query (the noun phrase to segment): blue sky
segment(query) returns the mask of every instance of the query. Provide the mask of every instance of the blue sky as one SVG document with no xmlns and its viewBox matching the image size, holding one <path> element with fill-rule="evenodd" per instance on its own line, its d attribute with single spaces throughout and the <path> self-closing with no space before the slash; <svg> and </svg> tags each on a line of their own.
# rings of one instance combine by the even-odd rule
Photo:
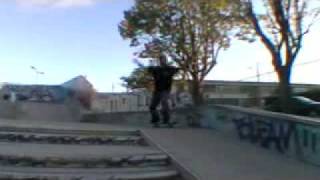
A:
<svg viewBox="0 0 320 180">
<path fill-rule="evenodd" d="M 118 32 L 117 26 L 123 16 L 123 10 L 128 9 L 131 5 L 131 1 L 125 0 L 115 2 L 112 1 L 89 6 L 51 7 L 26 6 L 13 3 L 0 3 L 0 60 L 1 64 L 0 69 L 0 82 L 29 83 L 38 83 L 59 84 L 78 75 L 86 75 L 98 90 L 105 91 L 110 91 L 113 83 L 115 84 L 115 88 L 119 88 L 119 78 L 124 75 L 128 74 L 134 66 L 131 62 L 133 50 L 129 46 L 128 42 L 122 40 Z M 35 72 L 30 67 L 31 65 L 46 73 L 37 77 Z"/>
<path fill-rule="evenodd" d="M 135 66 L 132 62 L 134 49 L 129 47 L 129 43 L 120 37 L 117 26 L 123 17 L 123 11 L 129 8 L 133 4 L 133 0 L 58 0 L 54 1 L 44 0 L 3 0 L 0 4 L 0 82 L 8 82 L 30 84 L 38 83 L 47 84 L 59 84 L 78 75 L 85 75 L 93 84 L 98 91 L 111 91 L 113 83 L 116 91 L 123 91 L 119 77 L 128 75 Z M 243 79 L 255 81 L 256 63 L 259 63 L 260 73 L 272 71 L 268 53 L 259 43 L 249 44 L 245 42 L 234 42 L 232 47 L 220 55 L 218 64 L 209 75 L 207 79 L 239 80 Z M 309 62 L 320 58 L 318 52 L 319 26 L 315 26 L 312 31 L 306 38 L 304 46 L 297 63 Z M 317 61 L 309 64 L 296 66 L 293 77 L 293 82 L 306 83 L 320 83 L 320 79 L 316 76 L 320 63 Z M 272 81 L 276 80 L 274 75 L 261 76 L 261 81 Z M 44 71 L 45 75 L 37 75 L 29 66 L 34 66 L 40 71 Z"/>
</svg>

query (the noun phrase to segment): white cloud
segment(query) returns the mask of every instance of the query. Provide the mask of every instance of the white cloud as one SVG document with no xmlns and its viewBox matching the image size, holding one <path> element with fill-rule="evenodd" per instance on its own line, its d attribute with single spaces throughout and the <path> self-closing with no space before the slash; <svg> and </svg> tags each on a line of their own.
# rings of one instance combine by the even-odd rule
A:
<svg viewBox="0 0 320 180">
<path fill-rule="evenodd" d="M 19 6 L 26 7 L 46 7 L 61 8 L 80 7 L 85 6 L 89 6 L 94 4 L 98 1 L 96 0 L 16 0 L 16 2 Z"/>
</svg>

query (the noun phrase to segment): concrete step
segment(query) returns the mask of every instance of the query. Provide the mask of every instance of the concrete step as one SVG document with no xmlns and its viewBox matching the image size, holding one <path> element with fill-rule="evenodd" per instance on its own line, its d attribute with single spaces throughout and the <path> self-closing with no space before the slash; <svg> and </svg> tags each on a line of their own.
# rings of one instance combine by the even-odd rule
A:
<svg viewBox="0 0 320 180">
<path fill-rule="evenodd" d="M 1 167 L 0 165 L 0 180 L 35 180 L 98 180 L 177 180 L 180 178 L 178 172 L 171 167 L 157 167 L 135 168 L 125 168 L 117 169 L 119 168 L 105 169 L 91 169 L 75 168 L 71 169 L 51 168 L 23 168 Z"/>
<path fill-rule="evenodd" d="M 99 168 L 104 168 L 106 169 L 116 167 L 120 168 L 133 167 L 144 167 L 163 166 L 167 166 L 170 164 L 169 157 L 164 154 L 145 154 L 143 155 L 120 156 L 116 156 L 108 158 L 84 160 L 82 159 L 75 159 L 54 157 L 48 158 L 37 158 L 25 156 L 8 156 L 0 155 L 0 165 L 10 167 L 31 167 L 52 168 L 86 168 L 90 169 Z"/>
<path fill-rule="evenodd" d="M 11 132 L 30 133 L 38 133 L 57 134 L 63 134 L 68 135 L 66 134 L 73 135 L 100 135 L 119 136 L 138 136 L 141 134 L 139 130 L 133 130 L 117 129 L 97 130 L 86 130 L 66 129 L 46 128 L 39 127 L 38 128 L 28 127 L 23 127 L 5 126 L 1 126 L 0 128 L 0 132 L 8 133 Z"/>
<path fill-rule="evenodd" d="M 90 145 L 62 145 L 44 144 L 22 143 L 16 143 L 0 142 L 0 156 L 8 156 L 31 157 L 36 159 L 38 158 L 42 159 L 49 158 L 77 159 L 84 160 L 104 159 L 113 157 L 124 156 L 140 155 L 151 154 L 162 154 L 162 152 L 154 147 L 148 146 L 132 146 L 128 145 L 118 146 L 112 146 Z"/>
<path fill-rule="evenodd" d="M 0 132 L 0 142 L 7 142 L 26 143 L 30 143 L 53 144 L 63 144 L 68 145 L 73 144 L 73 145 L 77 144 L 86 145 L 146 145 L 142 137 L 137 135 L 125 136 L 98 135 L 68 134 L 60 134 L 38 133 L 32 133 L 26 132 L 28 133 L 14 132 Z"/>
</svg>

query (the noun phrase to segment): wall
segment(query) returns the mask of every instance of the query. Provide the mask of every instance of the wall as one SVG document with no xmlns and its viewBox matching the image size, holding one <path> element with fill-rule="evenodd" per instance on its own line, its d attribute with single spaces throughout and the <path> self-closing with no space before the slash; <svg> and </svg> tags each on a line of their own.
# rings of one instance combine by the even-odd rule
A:
<svg viewBox="0 0 320 180">
<path fill-rule="evenodd" d="M 12 103 L 8 101 L 1 101 L 0 99 L 0 118 L 15 119 L 16 119 L 19 113 L 20 111 L 21 113 L 21 107 L 16 104 L 17 103 Z"/>
<path fill-rule="evenodd" d="M 0 118 L 13 119 L 39 120 L 42 121 L 79 121 L 81 117 L 82 111 L 81 106 L 76 105 L 77 102 L 70 101 L 66 103 L 62 104 L 45 103 L 41 102 L 42 103 L 36 102 L 19 102 L 13 103 L 6 101 L 0 101 Z"/>
<path fill-rule="evenodd" d="M 5 85 L 1 90 L 1 98 L 3 99 L 4 94 L 5 95 L 10 95 L 12 92 L 15 93 L 17 101 L 18 100 L 23 101 L 40 102 L 44 102 L 61 103 L 67 98 L 69 94 L 68 90 L 60 86 L 56 86 L 38 85 Z"/>
<path fill-rule="evenodd" d="M 233 106 L 206 106 L 199 109 L 201 115 L 200 119 L 200 123 L 202 127 L 215 129 L 238 138 L 243 141 L 277 152 L 281 154 L 296 158 L 302 161 L 316 165 L 320 165 L 320 123 L 319 119 L 277 113 L 254 109 L 244 108 Z"/>
<path fill-rule="evenodd" d="M 95 112 L 100 113 L 104 112 L 104 113 L 127 112 L 144 112 L 149 110 L 149 106 L 152 98 L 150 93 L 146 92 L 135 92 L 133 93 L 97 93 L 97 94 L 93 101 L 92 106 L 92 111 Z M 170 101 L 170 104 L 172 109 L 179 108 L 186 106 L 191 103 L 191 96 L 188 94 L 184 93 L 180 93 L 178 94 L 172 94 Z"/>
<path fill-rule="evenodd" d="M 92 110 L 96 112 L 129 112 L 146 111 L 149 103 L 150 97 L 148 94 L 144 94 L 140 93 L 141 94 L 133 93 L 108 93 L 110 94 L 104 93 L 106 94 L 99 94 L 94 98 L 92 106 Z"/>
</svg>

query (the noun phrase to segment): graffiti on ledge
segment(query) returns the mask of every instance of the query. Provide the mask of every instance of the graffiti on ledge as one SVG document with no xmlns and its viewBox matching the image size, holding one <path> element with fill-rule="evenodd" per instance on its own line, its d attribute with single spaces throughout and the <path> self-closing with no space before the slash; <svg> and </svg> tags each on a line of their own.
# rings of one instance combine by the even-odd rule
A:
<svg viewBox="0 0 320 180">
<path fill-rule="evenodd" d="M 317 134 L 315 130 L 316 128 L 309 125 L 302 124 L 298 122 L 267 119 L 264 117 L 259 117 L 251 116 L 247 115 L 247 116 L 236 117 L 232 119 L 236 128 L 237 133 L 240 139 L 247 140 L 254 144 L 258 144 L 264 148 L 268 148 L 275 147 L 279 152 L 284 153 L 288 151 L 290 147 L 294 147 L 295 152 L 301 157 L 307 150 L 313 154 L 317 153 Z"/>
</svg>

